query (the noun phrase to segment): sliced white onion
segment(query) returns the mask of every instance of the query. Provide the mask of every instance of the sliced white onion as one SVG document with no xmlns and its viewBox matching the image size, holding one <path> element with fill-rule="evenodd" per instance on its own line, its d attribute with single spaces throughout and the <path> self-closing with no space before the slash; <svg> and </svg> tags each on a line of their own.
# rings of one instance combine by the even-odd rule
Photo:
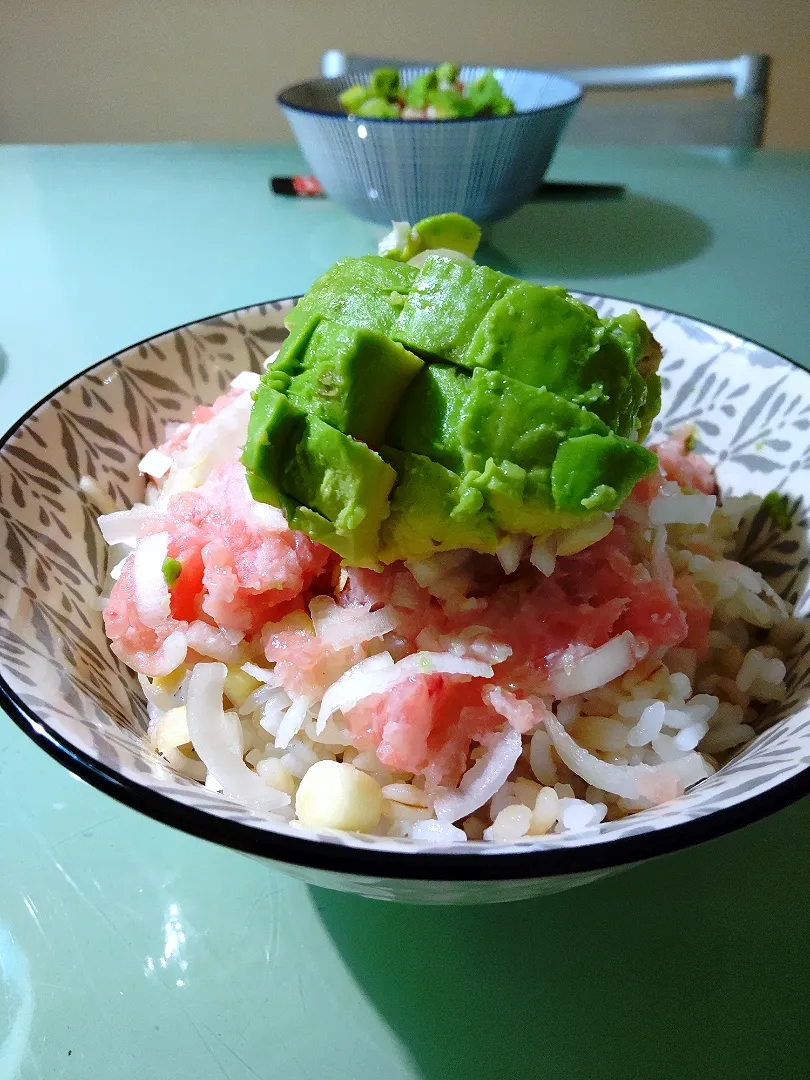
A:
<svg viewBox="0 0 810 1080">
<path fill-rule="evenodd" d="M 275 673 L 273 669 L 262 667 L 251 662 L 248 662 L 242 665 L 241 670 L 255 679 L 260 682 L 267 683 L 276 683 L 277 681 Z"/>
<path fill-rule="evenodd" d="M 134 598 L 139 617 L 146 626 L 156 629 L 165 624 L 170 616 L 170 591 L 163 572 L 163 566 L 168 554 L 169 534 L 165 532 L 150 536 L 140 541 L 134 554 L 133 567 Z"/>
<path fill-rule="evenodd" d="M 290 797 L 270 787 L 245 764 L 234 741 L 233 726 L 240 727 L 234 713 L 226 714 L 223 708 L 222 700 L 227 669 L 222 663 L 198 663 L 193 668 L 188 688 L 187 719 L 190 738 L 196 752 L 208 770 L 222 786 L 224 793 L 254 810 L 273 811 L 290 804 Z"/>
<path fill-rule="evenodd" d="M 382 636 L 395 628 L 397 624 L 396 617 L 390 608 L 384 607 L 372 613 L 366 606 L 348 607 L 341 607 L 329 596 L 317 596 L 310 601 L 310 612 L 317 636 L 333 649 L 340 649 L 352 645 L 358 645 Z"/>
<path fill-rule="evenodd" d="M 177 630 L 170 633 L 157 653 L 138 669 L 143 673 L 151 677 L 166 676 L 172 673 L 185 661 L 188 647 L 185 633 Z"/>
<path fill-rule="evenodd" d="M 439 821 L 451 823 L 473 813 L 492 798 L 508 779 L 520 756 L 522 748 L 521 736 L 511 726 L 507 726 L 492 748 L 485 753 L 462 777 L 459 788 L 436 797 L 434 804 L 434 811 Z"/>
<path fill-rule="evenodd" d="M 552 742 L 561 760 L 574 772 L 592 786 L 630 800 L 645 798 L 652 802 L 662 802 L 683 793 L 686 788 L 711 774 L 711 768 L 699 753 L 692 752 L 660 765 L 617 765 L 603 761 L 580 746 L 566 731 L 554 716 L 549 716 L 544 720 Z"/>
<path fill-rule="evenodd" d="M 432 248 L 418 253 L 408 260 L 408 264 L 417 267 L 421 267 L 429 256 L 434 255 L 453 260 L 462 263 L 473 263 L 474 260 L 462 252 L 447 248 Z"/>
<path fill-rule="evenodd" d="M 516 571 L 530 543 L 530 538 L 520 534 L 510 534 L 503 538 L 497 546 L 496 555 L 505 574 L 510 575 Z"/>
<path fill-rule="evenodd" d="M 187 632 L 188 645 L 201 655 L 227 663 L 235 659 L 239 651 L 239 645 L 244 637 L 244 632 L 216 627 L 199 620 L 191 623 Z"/>
<path fill-rule="evenodd" d="M 412 839 L 438 844 L 463 842 L 467 842 L 467 836 L 463 830 L 447 822 L 441 822 L 437 820 L 430 819 L 414 821 L 408 828 L 408 836 Z"/>
<path fill-rule="evenodd" d="M 308 717 L 310 704 L 307 698 L 301 697 L 294 700 L 286 710 L 277 731 L 275 738 L 275 745 L 277 749 L 285 749 L 300 730 Z"/>
<path fill-rule="evenodd" d="M 427 652 L 423 651 L 407 656 L 395 664 L 387 651 L 376 655 L 358 663 L 332 684 L 323 696 L 317 720 L 316 730 L 320 734 L 330 716 L 339 710 L 345 713 L 366 697 L 384 692 L 401 681 L 417 675 L 427 675 L 435 673 L 452 674 L 469 677 L 491 678 L 493 674 L 492 666 L 481 661 L 463 658 L 451 653 Z"/>
<path fill-rule="evenodd" d="M 410 223 L 406 221 L 392 221 L 392 229 L 379 240 L 377 248 L 380 256 L 384 257 L 395 251 L 403 252 L 410 237 L 411 231 Z"/>
<path fill-rule="evenodd" d="M 166 477 L 161 495 L 162 503 L 173 494 L 197 486 L 203 482 L 213 469 L 230 461 L 238 454 L 245 440 L 253 400 L 250 394 L 242 393 L 231 401 L 218 413 L 209 420 L 193 429 L 184 449 L 175 454 L 173 466 Z"/>
<path fill-rule="evenodd" d="M 550 536 L 543 538 L 539 537 L 534 540 L 530 556 L 530 563 L 545 576 L 549 577 L 554 571 L 556 563 L 556 544 L 554 538 Z"/>
<path fill-rule="evenodd" d="M 103 515 L 97 519 L 102 536 L 108 545 L 125 544 L 130 547 L 135 547 L 141 526 L 154 515 L 152 509 L 144 504 L 135 504 L 131 509 Z"/>
<path fill-rule="evenodd" d="M 383 652 L 360 662 L 352 667 L 333 683 L 325 692 L 322 699 L 316 723 L 316 730 L 319 735 L 333 713 L 339 710 L 345 713 L 366 697 L 383 691 L 391 685 L 391 675 L 395 666 L 393 659 L 388 652 Z"/>
<path fill-rule="evenodd" d="M 656 526 L 674 524 L 709 525 L 716 505 L 715 495 L 699 494 L 666 494 L 662 493 L 654 497 L 649 506 L 649 517 L 652 524 Z"/>
<path fill-rule="evenodd" d="M 155 479 L 161 479 L 168 471 L 172 465 L 172 458 L 154 447 L 140 460 L 138 468 L 139 472 Z"/>
<path fill-rule="evenodd" d="M 248 392 L 254 392 L 258 387 L 262 378 L 259 373 L 251 371 L 243 371 L 234 378 L 231 383 L 231 388 Z"/>
<path fill-rule="evenodd" d="M 634 638 L 631 632 L 627 631 L 619 636 L 611 639 L 602 646 L 583 656 L 571 657 L 564 654 L 550 676 L 549 685 L 554 696 L 561 699 L 584 693 L 611 682 L 632 668 L 637 661 L 634 649 Z"/>
</svg>

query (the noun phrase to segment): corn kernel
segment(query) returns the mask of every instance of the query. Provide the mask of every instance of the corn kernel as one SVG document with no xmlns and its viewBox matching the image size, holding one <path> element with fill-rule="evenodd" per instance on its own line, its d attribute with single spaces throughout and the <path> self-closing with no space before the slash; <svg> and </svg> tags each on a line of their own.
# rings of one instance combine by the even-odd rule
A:
<svg viewBox="0 0 810 1080">
<path fill-rule="evenodd" d="M 152 735 L 152 742 L 159 753 L 164 754 L 190 742 L 185 706 L 179 706 L 170 710 L 161 717 Z"/>
<path fill-rule="evenodd" d="M 249 696 L 262 685 L 260 681 L 251 676 L 239 668 L 229 667 L 224 684 L 224 693 L 235 708 L 240 708 Z"/>
<path fill-rule="evenodd" d="M 553 787 L 544 787 L 538 794 L 532 814 L 529 829 L 529 835 L 543 835 L 551 829 L 557 820 L 558 806 L 558 795 Z"/>
<path fill-rule="evenodd" d="M 300 783 L 296 798 L 296 811 L 299 819 L 303 824 L 316 828 L 331 828 L 362 832 L 371 831 L 379 822 L 383 807 L 383 799 L 380 786 L 374 778 L 351 765 L 335 761 L 321 760 L 310 766 Z"/>
</svg>

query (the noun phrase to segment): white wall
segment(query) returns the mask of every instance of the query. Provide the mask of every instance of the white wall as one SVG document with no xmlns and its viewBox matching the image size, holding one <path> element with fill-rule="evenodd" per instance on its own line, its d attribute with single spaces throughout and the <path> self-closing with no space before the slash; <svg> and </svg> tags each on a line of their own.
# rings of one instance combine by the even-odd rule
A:
<svg viewBox="0 0 810 1080">
<path fill-rule="evenodd" d="M 591 0 L 454 0 L 451 5 L 425 0 L 383 4 L 375 0 L 27 0 L 0 0 L 0 141 L 262 140 L 288 137 L 286 126 L 274 103 L 274 92 L 284 85 L 317 72 L 320 53 L 330 47 L 368 53 L 538 66 L 603 64 L 730 56 L 749 51 L 769 52 L 775 60 L 767 143 L 781 147 L 810 147 L 810 2 L 806 0 Z"/>
</svg>

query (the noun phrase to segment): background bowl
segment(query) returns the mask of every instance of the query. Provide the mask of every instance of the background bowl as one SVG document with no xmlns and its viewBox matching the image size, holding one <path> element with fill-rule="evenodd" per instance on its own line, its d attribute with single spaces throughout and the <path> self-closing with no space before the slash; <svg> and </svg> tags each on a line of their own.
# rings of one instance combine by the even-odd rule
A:
<svg viewBox="0 0 810 1080">
<path fill-rule="evenodd" d="M 518 110 L 511 116 L 445 121 L 376 120 L 346 116 L 337 100 L 340 92 L 354 82 L 368 83 L 369 73 L 348 74 L 332 79 L 318 78 L 288 87 L 277 98 L 310 168 L 330 197 L 360 217 L 383 224 L 398 219 L 414 222 L 426 216 L 454 210 L 483 223 L 507 216 L 527 200 L 542 178 L 563 132 L 581 97 L 581 88 L 569 79 L 554 74 L 516 69 L 495 69 L 495 74 Z M 466 84 L 489 70 L 481 67 L 463 67 L 459 78 Z M 400 70 L 404 83 L 430 68 L 414 67 Z"/>
<path fill-rule="evenodd" d="M 510 845 L 475 843 L 438 848 L 411 841 L 352 835 L 320 834 L 297 826 L 277 825 L 169 769 L 146 744 L 146 710 L 136 678 L 109 651 L 96 598 L 106 575 L 108 554 L 96 527 L 96 510 L 79 487 L 81 476 L 92 476 L 120 508 L 143 496 L 136 462 L 161 436 L 165 423 L 186 420 L 195 404 L 212 401 L 240 370 L 258 370 L 287 334 L 281 321 L 292 300 L 235 311 L 174 330 L 106 359 L 63 385 L 30 411 L 0 444 L 0 702 L 23 730 L 60 762 L 104 792 L 168 825 L 271 861 L 311 883 L 382 898 L 441 903 L 478 903 L 524 898 L 581 884 L 618 868 L 722 834 L 799 798 L 810 790 L 810 637 L 806 632 L 789 665 L 786 700 L 763 720 L 762 733 L 723 769 L 672 803 L 582 832 L 523 839 Z M 664 407 L 654 431 L 691 421 L 699 425 L 702 449 L 717 466 L 723 491 L 739 494 L 782 488 L 796 505 L 810 488 L 810 374 L 768 350 L 711 326 L 678 315 L 638 306 L 664 347 Z M 808 610 L 806 509 L 801 506 L 787 535 L 760 513 L 741 538 L 746 559 L 804 614 Z M 627 311 L 632 304 L 585 296 L 604 315 Z"/>
</svg>

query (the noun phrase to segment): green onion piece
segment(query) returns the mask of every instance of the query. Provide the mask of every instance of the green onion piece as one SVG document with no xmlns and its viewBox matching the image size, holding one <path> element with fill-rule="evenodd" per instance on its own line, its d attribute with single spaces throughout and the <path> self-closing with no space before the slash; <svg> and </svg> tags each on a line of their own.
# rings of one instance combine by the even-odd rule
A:
<svg viewBox="0 0 810 1080">
<path fill-rule="evenodd" d="M 171 589 L 174 585 L 181 574 L 182 566 L 180 562 L 173 558 L 168 557 L 163 561 L 162 568 L 162 572 L 167 585 Z"/>
</svg>

